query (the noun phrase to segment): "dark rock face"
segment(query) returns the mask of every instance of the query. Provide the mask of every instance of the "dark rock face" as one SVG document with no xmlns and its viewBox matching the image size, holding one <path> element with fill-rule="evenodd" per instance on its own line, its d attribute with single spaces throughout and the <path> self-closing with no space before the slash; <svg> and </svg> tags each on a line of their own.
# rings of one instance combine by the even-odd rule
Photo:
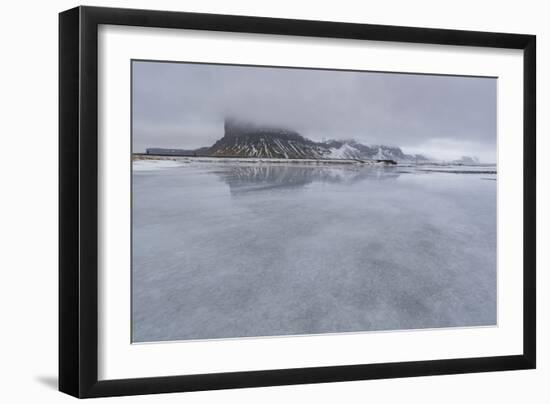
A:
<svg viewBox="0 0 550 404">
<path fill-rule="evenodd" d="M 274 158 L 291 158 L 295 159 L 304 158 L 321 158 L 329 152 L 326 147 L 322 145 L 305 138 L 298 133 L 288 129 L 265 126 L 261 126 L 239 121 L 235 119 L 229 118 L 225 120 L 224 127 L 225 130 L 224 137 L 217 141 L 209 150 L 209 155 L 216 156 L 247 157 Z"/>
</svg>

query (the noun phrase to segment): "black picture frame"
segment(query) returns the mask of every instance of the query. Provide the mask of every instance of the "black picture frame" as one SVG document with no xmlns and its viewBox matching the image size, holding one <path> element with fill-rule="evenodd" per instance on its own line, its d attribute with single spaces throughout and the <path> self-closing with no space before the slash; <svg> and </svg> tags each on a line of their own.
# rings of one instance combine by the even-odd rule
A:
<svg viewBox="0 0 550 404">
<path fill-rule="evenodd" d="M 529 35 L 404 27 L 286 19 L 111 8 L 79 7 L 59 13 L 59 24 L 59 391 L 81 398 L 282 385 L 496 371 L 535 368 L 536 364 L 536 130 L 536 36 Z M 524 172 L 523 211 L 523 355 L 472 358 L 255 371 L 98 381 L 98 190 L 98 25 L 105 24 L 299 36 L 353 39 L 517 49 L 523 50 L 524 69 L 523 110 Z"/>
</svg>

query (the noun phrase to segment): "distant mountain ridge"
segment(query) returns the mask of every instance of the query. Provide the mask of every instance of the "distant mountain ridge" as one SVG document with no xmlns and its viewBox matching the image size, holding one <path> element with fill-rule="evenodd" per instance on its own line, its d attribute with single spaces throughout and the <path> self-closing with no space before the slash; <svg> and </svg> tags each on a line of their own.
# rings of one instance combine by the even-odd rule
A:
<svg viewBox="0 0 550 404">
<path fill-rule="evenodd" d="M 417 154 L 412 155 L 406 154 L 398 147 L 394 146 L 380 145 L 365 145 L 353 140 L 344 140 L 342 141 L 332 140 L 322 143 L 330 148 L 330 153 L 325 157 L 336 158 L 368 159 L 377 160 L 391 160 L 399 162 L 426 162 L 430 160 L 423 155 Z"/>
<path fill-rule="evenodd" d="M 411 155 L 405 154 L 399 147 L 383 145 L 365 145 L 352 139 L 346 140 L 330 140 L 322 142 L 316 142 L 306 138 L 295 131 L 287 128 L 255 124 L 232 118 L 226 118 L 224 124 L 224 136 L 211 146 L 192 150 L 151 148 L 147 149 L 147 154 L 230 157 L 244 157 L 294 159 L 348 159 L 371 160 L 392 160 L 396 162 L 426 162 L 431 160 L 420 154 Z"/>
</svg>

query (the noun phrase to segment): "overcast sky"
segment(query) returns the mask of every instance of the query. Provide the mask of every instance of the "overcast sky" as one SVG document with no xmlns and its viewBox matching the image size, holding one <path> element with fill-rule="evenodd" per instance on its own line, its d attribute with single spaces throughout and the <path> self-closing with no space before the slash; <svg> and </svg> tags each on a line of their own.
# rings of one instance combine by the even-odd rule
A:
<svg viewBox="0 0 550 404">
<path fill-rule="evenodd" d="M 407 153 L 421 153 L 437 159 L 455 159 L 465 155 L 479 157 L 483 162 L 492 163 L 496 161 L 496 78 L 482 78 L 318 70 L 153 62 L 133 62 L 133 147 L 135 152 L 143 152 L 146 147 L 158 147 L 190 149 L 210 145 L 223 136 L 223 117 L 231 116 L 261 124 L 274 125 L 296 130 L 305 137 L 315 140 L 352 138 L 366 144 L 382 144 L 399 146 Z"/>
</svg>

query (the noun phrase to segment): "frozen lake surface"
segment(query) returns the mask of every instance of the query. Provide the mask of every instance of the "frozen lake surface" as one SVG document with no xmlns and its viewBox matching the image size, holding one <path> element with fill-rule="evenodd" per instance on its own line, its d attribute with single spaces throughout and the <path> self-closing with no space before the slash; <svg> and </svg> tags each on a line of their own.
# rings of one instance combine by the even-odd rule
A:
<svg viewBox="0 0 550 404">
<path fill-rule="evenodd" d="M 468 326 L 496 325 L 496 177 L 493 168 L 482 167 L 469 173 L 456 169 L 400 167 L 324 166 L 290 164 L 190 163 L 138 161 L 134 163 L 133 184 L 132 330 L 134 342 L 308 334 Z"/>
</svg>

